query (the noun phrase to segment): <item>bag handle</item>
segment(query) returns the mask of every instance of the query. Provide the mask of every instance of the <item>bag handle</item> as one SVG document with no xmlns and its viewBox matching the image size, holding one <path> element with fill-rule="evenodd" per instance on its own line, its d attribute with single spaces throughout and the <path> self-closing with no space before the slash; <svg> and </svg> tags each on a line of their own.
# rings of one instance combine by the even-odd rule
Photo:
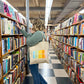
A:
<svg viewBox="0 0 84 84">
<path fill-rule="evenodd" d="M 43 40 L 41 41 L 45 41 L 43 35 L 43 31 L 42 34 Z"/>
</svg>

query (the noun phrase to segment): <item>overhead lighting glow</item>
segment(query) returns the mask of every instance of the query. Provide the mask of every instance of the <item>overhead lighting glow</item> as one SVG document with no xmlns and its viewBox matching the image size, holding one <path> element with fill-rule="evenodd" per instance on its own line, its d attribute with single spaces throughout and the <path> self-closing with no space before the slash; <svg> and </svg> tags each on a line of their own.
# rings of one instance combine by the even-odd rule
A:
<svg viewBox="0 0 84 84">
<path fill-rule="evenodd" d="M 83 14 L 84 13 L 84 9 L 82 9 L 79 13 Z"/>
<path fill-rule="evenodd" d="M 47 26 L 49 17 L 50 15 L 51 8 L 52 6 L 53 0 L 46 0 L 45 13 L 45 26 Z"/>
</svg>

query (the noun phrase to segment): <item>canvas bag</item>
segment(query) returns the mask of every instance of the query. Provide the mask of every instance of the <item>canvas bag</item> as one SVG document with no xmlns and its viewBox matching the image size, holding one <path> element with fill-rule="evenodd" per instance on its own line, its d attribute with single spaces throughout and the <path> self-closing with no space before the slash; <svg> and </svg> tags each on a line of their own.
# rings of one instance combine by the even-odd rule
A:
<svg viewBox="0 0 84 84">
<path fill-rule="evenodd" d="M 45 42 L 43 37 L 43 40 L 34 46 L 33 46 L 29 48 L 30 58 L 30 64 L 36 64 L 45 63 L 49 63 L 48 53 L 49 45 L 49 44 L 46 40 Z"/>
</svg>

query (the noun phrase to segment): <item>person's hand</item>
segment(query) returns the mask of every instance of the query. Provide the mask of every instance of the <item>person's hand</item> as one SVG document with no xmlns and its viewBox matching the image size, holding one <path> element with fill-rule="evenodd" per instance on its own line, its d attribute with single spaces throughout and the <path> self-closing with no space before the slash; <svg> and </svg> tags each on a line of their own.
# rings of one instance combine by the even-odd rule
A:
<svg viewBox="0 0 84 84">
<path fill-rule="evenodd" d="M 21 29 L 21 28 L 17 22 L 16 24 L 17 28 Z"/>
</svg>

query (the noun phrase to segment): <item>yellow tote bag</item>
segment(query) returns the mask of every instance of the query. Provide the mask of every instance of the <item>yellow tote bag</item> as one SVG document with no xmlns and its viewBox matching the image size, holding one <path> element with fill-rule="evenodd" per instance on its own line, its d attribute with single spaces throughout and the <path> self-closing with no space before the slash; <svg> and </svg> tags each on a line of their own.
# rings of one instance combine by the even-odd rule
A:
<svg viewBox="0 0 84 84">
<path fill-rule="evenodd" d="M 45 63 L 49 63 L 48 52 L 49 47 L 49 43 L 45 41 L 44 42 L 44 38 L 43 41 L 38 43 L 38 44 L 29 48 L 30 56 L 30 64 L 34 64 Z"/>
</svg>

